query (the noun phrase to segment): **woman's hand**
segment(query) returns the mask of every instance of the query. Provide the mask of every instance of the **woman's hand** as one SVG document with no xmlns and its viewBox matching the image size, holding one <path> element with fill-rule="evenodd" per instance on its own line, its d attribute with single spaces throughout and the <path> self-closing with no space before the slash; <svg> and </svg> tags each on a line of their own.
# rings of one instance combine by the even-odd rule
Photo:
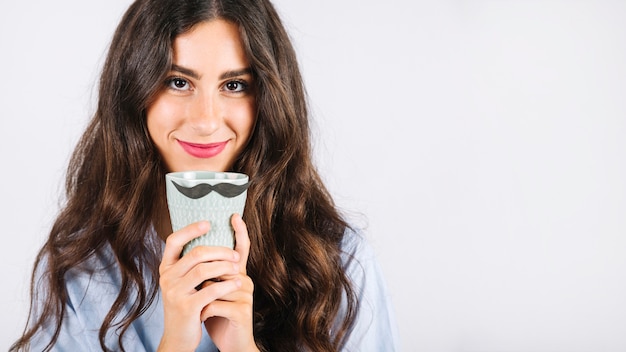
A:
<svg viewBox="0 0 626 352">
<path fill-rule="evenodd" d="M 209 303 L 202 311 L 202 320 L 205 320 L 205 326 L 212 340 L 221 352 L 240 351 L 258 351 L 254 340 L 253 331 L 253 282 L 247 275 L 247 262 L 250 246 L 250 242 L 246 226 L 240 216 L 235 213 L 231 220 L 235 233 L 236 244 L 235 249 L 239 256 L 238 265 L 239 269 L 236 274 L 223 276 L 222 279 L 235 281 L 237 285 L 237 290 L 228 293 Z M 222 282 L 207 282 L 201 291 L 213 288 Z"/>
<path fill-rule="evenodd" d="M 187 242 L 208 232 L 210 226 L 208 222 L 199 222 L 190 225 L 168 236 L 160 268 L 160 286 L 162 295 L 164 314 L 164 331 L 158 351 L 195 351 L 201 340 L 202 332 L 202 323 L 207 317 L 207 309 L 211 303 L 235 295 L 238 299 L 243 286 L 251 290 L 252 282 L 243 283 L 241 272 L 241 262 L 245 266 L 246 260 L 242 260 L 241 250 L 236 251 L 223 247 L 216 247 L 198 246 L 181 258 L 180 257 L 183 247 Z M 210 278 L 220 282 L 213 282 L 199 290 L 195 289 Z M 246 259 L 249 246 L 249 239 L 246 248 Z"/>
</svg>

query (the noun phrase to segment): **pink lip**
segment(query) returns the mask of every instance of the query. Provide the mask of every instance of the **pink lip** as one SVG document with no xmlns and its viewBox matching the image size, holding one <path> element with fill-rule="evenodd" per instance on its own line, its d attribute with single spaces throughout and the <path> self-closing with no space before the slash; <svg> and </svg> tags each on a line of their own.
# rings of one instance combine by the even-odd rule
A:
<svg viewBox="0 0 626 352">
<path fill-rule="evenodd" d="M 186 152 L 192 156 L 199 158 L 210 158 L 215 156 L 222 152 L 227 145 L 228 141 L 217 143 L 204 144 L 194 143 L 185 142 L 180 140 L 177 140 L 181 146 Z"/>
</svg>

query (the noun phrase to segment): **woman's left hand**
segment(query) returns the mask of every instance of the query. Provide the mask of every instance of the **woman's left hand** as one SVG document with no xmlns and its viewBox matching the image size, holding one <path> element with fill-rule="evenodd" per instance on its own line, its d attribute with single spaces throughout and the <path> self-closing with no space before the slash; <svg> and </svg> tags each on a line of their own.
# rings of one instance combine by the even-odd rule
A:
<svg viewBox="0 0 626 352">
<path fill-rule="evenodd" d="M 258 351 L 253 334 L 253 292 L 254 286 L 251 278 L 247 276 L 246 266 L 249 253 L 250 243 L 246 225 L 238 214 L 234 214 L 231 220 L 235 233 L 236 244 L 235 249 L 240 255 L 239 267 L 241 271 L 236 275 L 224 279 L 237 278 L 241 284 L 238 290 L 221 297 L 203 308 L 201 318 L 204 322 L 206 329 L 212 340 L 221 352 L 242 351 Z M 204 287 L 210 286 L 212 282 L 205 282 Z"/>
</svg>

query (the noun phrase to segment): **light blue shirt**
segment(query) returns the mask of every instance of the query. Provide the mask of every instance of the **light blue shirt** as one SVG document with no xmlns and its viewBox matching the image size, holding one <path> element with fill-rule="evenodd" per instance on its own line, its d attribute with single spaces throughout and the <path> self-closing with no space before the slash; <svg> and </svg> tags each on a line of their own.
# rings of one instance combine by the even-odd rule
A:
<svg viewBox="0 0 626 352">
<path fill-rule="evenodd" d="M 393 311 L 381 271 L 373 251 L 361 234 L 348 232 L 343 241 L 343 260 L 347 267 L 347 274 L 352 281 L 360 305 L 356 322 L 342 351 L 351 352 L 383 351 L 390 352 L 398 350 L 397 333 Z M 69 298 L 67 303 L 66 312 L 59 338 L 54 346 L 53 351 L 101 351 L 98 335 L 100 327 L 119 292 L 121 279 L 117 266 L 108 264 L 113 263 L 110 247 L 89 259 L 87 267 L 94 270 L 90 273 L 83 271 L 72 270 L 66 275 Z M 156 351 L 163 332 L 163 307 L 159 290 L 155 300 L 145 313 L 135 320 L 124 335 L 123 342 L 125 350 L 131 352 Z M 50 340 L 54 329 L 51 327 L 39 332 L 31 342 L 31 351 L 41 351 Z M 218 351 L 203 327 L 203 338 L 196 351 Z M 118 336 L 114 328 L 109 330 L 106 340 L 107 347 L 113 350 L 119 350 Z M 39 308 L 36 304 L 33 312 L 37 316 Z M 36 290 L 46 288 L 36 284 Z"/>
</svg>

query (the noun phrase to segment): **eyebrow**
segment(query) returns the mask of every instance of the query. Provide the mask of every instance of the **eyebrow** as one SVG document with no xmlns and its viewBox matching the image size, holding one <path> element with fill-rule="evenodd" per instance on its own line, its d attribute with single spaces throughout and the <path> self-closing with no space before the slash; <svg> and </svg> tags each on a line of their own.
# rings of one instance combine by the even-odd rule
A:
<svg viewBox="0 0 626 352">
<path fill-rule="evenodd" d="M 171 71 L 175 71 L 191 77 L 195 79 L 200 79 L 201 75 L 195 71 L 191 69 L 181 66 L 174 64 L 173 64 L 171 68 Z"/>
<path fill-rule="evenodd" d="M 249 68 L 245 68 L 241 69 L 235 70 L 230 70 L 226 71 L 219 76 L 219 79 L 222 80 L 236 77 L 249 74 L 252 74 L 252 70 Z M 177 65 L 173 63 L 171 70 L 187 75 L 195 79 L 200 79 L 201 75 L 197 72 L 192 69 Z"/>
</svg>

